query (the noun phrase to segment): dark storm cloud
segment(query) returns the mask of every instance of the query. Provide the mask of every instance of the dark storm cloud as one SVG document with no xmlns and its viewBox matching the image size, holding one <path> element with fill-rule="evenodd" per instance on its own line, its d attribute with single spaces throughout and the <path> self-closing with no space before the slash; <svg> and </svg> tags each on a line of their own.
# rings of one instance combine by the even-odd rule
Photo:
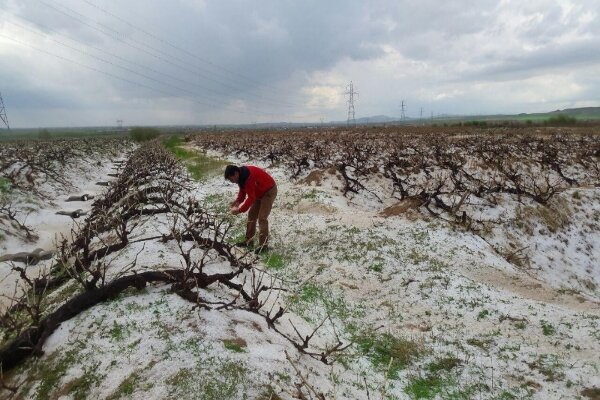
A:
<svg viewBox="0 0 600 400">
<path fill-rule="evenodd" d="M 193 52 L 244 75 L 250 75 L 260 81 L 274 81 L 287 78 L 295 72 L 302 71 L 310 72 L 328 68 L 345 58 L 356 60 L 376 58 L 382 54 L 379 44 L 385 33 L 384 27 L 370 22 L 367 4 L 359 1 L 349 2 L 340 10 L 340 3 L 316 1 L 296 2 L 266 1 L 257 3 L 248 1 L 230 1 L 226 2 L 206 2 L 200 13 L 192 13 L 190 9 L 182 8 L 181 13 L 174 17 L 187 29 L 178 35 L 181 43 L 192 48 Z"/>
</svg>

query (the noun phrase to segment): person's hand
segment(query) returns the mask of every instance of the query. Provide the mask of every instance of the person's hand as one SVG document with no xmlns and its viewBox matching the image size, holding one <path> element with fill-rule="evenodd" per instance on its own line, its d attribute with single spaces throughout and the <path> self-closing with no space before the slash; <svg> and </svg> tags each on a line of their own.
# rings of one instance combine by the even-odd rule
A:
<svg viewBox="0 0 600 400">
<path fill-rule="evenodd" d="M 230 202 L 230 206 L 231 208 L 235 207 L 239 207 L 240 203 L 234 200 L 231 204 Z"/>
<path fill-rule="evenodd" d="M 232 206 L 230 209 L 230 213 L 233 215 L 235 215 L 240 214 L 240 211 L 238 207 L 236 206 Z"/>
</svg>

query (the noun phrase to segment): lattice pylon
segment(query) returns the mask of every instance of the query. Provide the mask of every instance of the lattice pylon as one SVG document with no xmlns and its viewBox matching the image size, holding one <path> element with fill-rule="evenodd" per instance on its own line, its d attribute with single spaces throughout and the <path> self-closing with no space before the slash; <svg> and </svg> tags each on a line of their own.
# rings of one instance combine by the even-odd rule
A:
<svg viewBox="0 0 600 400">
<path fill-rule="evenodd" d="M 0 119 L 3 121 L 7 128 L 8 129 L 10 130 L 10 128 L 3 100 L 1 93 L 0 94 Z"/>
</svg>

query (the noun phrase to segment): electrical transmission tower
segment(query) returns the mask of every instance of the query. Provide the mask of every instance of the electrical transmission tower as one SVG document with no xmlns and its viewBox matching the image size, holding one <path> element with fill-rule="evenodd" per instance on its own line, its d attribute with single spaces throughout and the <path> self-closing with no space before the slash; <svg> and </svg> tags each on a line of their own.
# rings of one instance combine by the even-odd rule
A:
<svg viewBox="0 0 600 400">
<path fill-rule="evenodd" d="M 10 128 L 4 104 L 1 93 L 0 94 L 0 118 L 4 123 L 6 126 L 9 131 L 10 129 Z"/>
<path fill-rule="evenodd" d="M 352 80 L 349 84 L 345 93 L 348 97 L 348 111 L 347 124 L 349 127 L 352 123 L 352 126 L 356 126 L 355 116 L 354 95 L 358 96 L 358 93 L 354 91 L 353 83 Z"/>
<path fill-rule="evenodd" d="M 405 109 L 405 102 L 406 101 L 402 100 L 401 105 L 401 121 L 404 122 L 405 122 L 406 118 Z"/>
</svg>

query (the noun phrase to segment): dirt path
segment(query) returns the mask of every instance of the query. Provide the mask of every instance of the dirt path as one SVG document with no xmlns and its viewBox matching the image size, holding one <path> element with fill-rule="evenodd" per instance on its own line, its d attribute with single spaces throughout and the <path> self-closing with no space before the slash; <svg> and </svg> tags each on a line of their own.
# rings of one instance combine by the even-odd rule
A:
<svg viewBox="0 0 600 400">
<path fill-rule="evenodd" d="M 483 283 L 493 288 L 506 291 L 522 298 L 541 302 L 554 305 L 579 312 L 583 311 L 595 314 L 600 316 L 600 303 L 596 300 L 590 299 L 579 294 L 563 293 L 541 281 L 531 277 L 524 273 L 512 273 L 492 268 L 469 268 L 464 275 L 478 282 Z"/>
</svg>

